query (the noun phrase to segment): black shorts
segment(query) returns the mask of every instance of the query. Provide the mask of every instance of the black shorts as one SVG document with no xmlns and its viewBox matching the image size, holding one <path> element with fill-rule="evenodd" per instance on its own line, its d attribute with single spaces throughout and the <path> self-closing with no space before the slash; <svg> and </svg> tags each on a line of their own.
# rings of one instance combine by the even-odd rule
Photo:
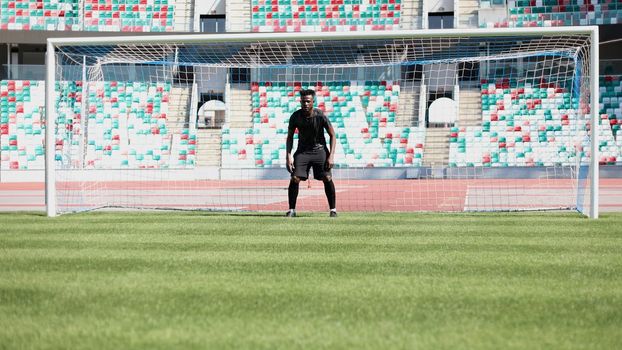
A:
<svg viewBox="0 0 622 350">
<path fill-rule="evenodd" d="M 294 155 L 294 172 L 291 174 L 305 181 L 309 176 L 309 171 L 312 167 L 315 180 L 322 180 L 327 176 L 331 176 L 331 171 L 327 167 L 326 161 L 327 159 L 327 150 L 324 148 L 320 148 L 301 152 L 297 151 Z"/>
</svg>

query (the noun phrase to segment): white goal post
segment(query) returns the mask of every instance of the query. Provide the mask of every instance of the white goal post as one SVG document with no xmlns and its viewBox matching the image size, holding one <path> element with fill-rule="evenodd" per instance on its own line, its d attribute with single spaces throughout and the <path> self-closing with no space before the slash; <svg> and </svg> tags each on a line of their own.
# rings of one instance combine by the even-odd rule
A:
<svg viewBox="0 0 622 350">
<path fill-rule="evenodd" d="M 575 188 L 575 192 L 589 191 L 589 197 L 577 201 L 587 203 L 587 207 L 580 210 L 591 218 L 598 218 L 599 194 L 599 150 L 598 133 L 599 117 L 598 113 L 599 83 L 598 78 L 599 62 L 598 43 L 599 39 L 598 27 L 594 26 L 576 27 L 530 28 L 474 29 L 427 30 L 349 33 L 277 33 L 209 34 L 160 35 L 110 37 L 49 38 L 47 42 L 45 96 L 45 192 L 47 215 L 52 217 L 59 213 L 58 192 L 57 186 L 59 169 L 67 170 L 70 165 L 60 165 L 56 154 L 57 150 L 57 118 L 58 84 L 63 78 L 59 76 L 59 67 L 70 61 L 76 62 L 78 57 L 89 57 L 93 65 L 110 63 L 117 64 L 127 62 L 154 61 L 154 53 L 160 47 L 167 46 L 174 54 L 177 61 L 177 49 L 186 45 L 200 47 L 215 44 L 222 49 L 226 44 L 237 45 L 260 46 L 254 53 L 268 48 L 274 49 L 272 59 L 265 56 L 255 61 L 251 58 L 234 56 L 253 50 L 232 50 L 231 56 L 212 66 L 231 68 L 236 66 L 266 68 L 290 72 L 294 70 L 294 78 L 287 83 L 318 80 L 325 76 L 318 73 L 299 75 L 295 72 L 297 67 L 319 67 L 326 70 L 331 69 L 336 78 L 348 77 L 344 72 L 348 67 L 379 67 L 399 64 L 417 57 L 420 43 L 433 54 L 434 58 L 429 62 L 424 59 L 417 61 L 418 65 L 429 65 L 434 69 L 442 69 L 449 62 L 463 62 L 470 53 L 466 53 L 465 58 L 455 56 L 455 51 L 461 49 L 458 45 L 452 52 L 451 43 L 446 46 L 442 41 L 463 38 L 495 43 L 506 41 L 508 48 L 506 52 L 481 56 L 482 62 L 493 62 L 509 58 L 521 60 L 524 54 L 521 50 L 533 49 L 532 55 L 535 60 L 548 60 L 547 45 L 560 45 L 562 51 L 566 50 L 571 51 L 576 48 L 568 49 L 573 43 L 562 43 L 564 37 L 571 37 L 570 41 L 576 40 L 574 36 L 581 37 L 583 56 L 589 56 L 586 62 L 579 62 L 588 70 L 577 74 L 590 75 L 581 77 L 590 83 L 580 88 L 587 90 L 579 92 L 590 98 L 584 103 L 589 104 L 583 111 L 589 125 L 589 151 L 585 159 L 590 163 L 582 165 L 590 171 L 586 176 L 588 181 L 583 185 L 579 182 L 582 155 L 578 154 L 573 158 L 577 164 L 573 171 L 577 187 L 586 186 L 584 190 Z M 313 44 L 306 47 L 306 43 L 332 43 L 326 46 L 332 50 L 339 50 L 339 43 L 344 42 L 343 52 L 330 52 L 318 54 L 311 57 L 322 62 L 291 63 L 291 49 L 288 44 L 287 49 L 277 46 L 284 42 L 289 43 L 302 55 L 315 48 Z M 376 41 L 376 52 L 371 53 L 367 52 L 353 61 L 346 61 L 351 54 L 356 51 L 358 46 L 363 47 L 371 41 Z M 493 205 L 477 205 L 477 203 L 470 206 L 464 203 L 464 210 L 475 210 L 480 211 L 499 210 Z M 421 79 L 421 89 L 431 89 L 430 73 L 424 67 Z M 544 80 L 546 74 L 560 74 L 539 67 L 537 71 L 533 70 L 524 74 L 542 74 L 542 77 L 531 77 L 535 82 L 537 78 Z M 422 127 L 426 107 L 418 102 L 419 126 Z M 466 138 L 470 128 L 455 128 L 459 138 Z M 509 72 L 506 67 L 486 68 L 497 69 L 498 73 L 493 77 L 501 79 L 503 74 Z M 521 43 L 522 39 L 549 37 L 541 42 Z M 425 169 L 429 179 L 434 179 L 435 166 L 432 165 Z M 203 60 L 208 61 L 206 55 L 212 54 L 206 51 L 197 53 Z M 445 166 L 461 168 L 461 163 L 455 165 L 451 159 Z M 514 210 L 513 206 L 501 205 L 500 210 Z M 494 94 L 494 80 L 482 84 L 491 84 L 491 94 Z M 377 44 L 381 40 L 386 40 L 386 50 L 382 50 L 382 44 Z M 86 82 L 101 73 L 91 73 Z M 145 55 L 141 56 L 140 49 L 148 47 Z M 457 82 L 454 100 L 459 97 Z M 528 206 L 517 210 L 528 210 L 536 208 Z M 356 167 L 352 166 L 348 171 L 350 176 Z M 501 93 L 501 100 L 511 98 Z M 164 64 L 182 64 L 179 62 L 164 62 Z M 491 156 L 485 153 L 483 157 L 487 160 Z M 451 191 L 447 188 L 443 188 L 444 194 Z M 393 155 L 393 164 L 397 164 L 395 155 Z M 338 88 L 351 89 L 352 85 Z M 63 62 L 59 62 L 59 56 L 63 55 Z M 282 77 L 280 71 L 273 76 Z M 359 69 L 358 75 L 366 76 Z M 364 170 L 357 170 L 356 177 Z M 578 203 L 575 208 L 581 207 L 583 203 Z M 356 159 L 346 154 L 347 159 Z M 510 90 L 516 86 L 510 86 L 505 90 Z M 515 187 L 504 192 L 515 191 Z M 475 189 L 473 196 L 479 195 Z M 221 204 L 214 208 L 224 208 Z M 387 147 L 390 157 L 392 151 Z M 573 72 L 564 72 L 564 74 L 573 74 Z M 552 83 L 549 88 L 555 90 Z M 129 56 L 132 60 L 124 61 Z M 459 154 L 455 159 L 462 159 Z M 349 176 L 343 175 L 344 181 Z M 110 47 L 118 48 L 111 51 Z M 81 148 L 87 147 L 80 143 Z M 420 102 L 425 99 L 420 96 Z M 467 160 L 468 166 L 473 166 Z M 483 90 L 482 94 L 489 93 Z"/>
</svg>

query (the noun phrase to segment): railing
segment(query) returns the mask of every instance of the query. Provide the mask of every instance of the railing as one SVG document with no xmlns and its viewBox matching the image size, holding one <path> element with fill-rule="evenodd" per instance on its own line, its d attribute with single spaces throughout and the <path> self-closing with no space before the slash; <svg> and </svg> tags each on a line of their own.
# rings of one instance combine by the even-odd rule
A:
<svg viewBox="0 0 622 350">
<path fill-rule="evenodd" d="M 134 64 L 120 65 L 101 65 L 99 77 L 106 81 L 130 81 L 143 82 L 172 81 L 172 66 L 156 65 L 132 65 Z M 45 80 L 45 65 L 4 65 L 0 66 L 0 79 L 5 80 Z M 57 67 L 57 75 L 59 80 L 75 81 L 79 81 L 83 80 L 82 65 L 66 65 Z M 87 68 L 87 78 L 89 73 Z"/>
</svg>

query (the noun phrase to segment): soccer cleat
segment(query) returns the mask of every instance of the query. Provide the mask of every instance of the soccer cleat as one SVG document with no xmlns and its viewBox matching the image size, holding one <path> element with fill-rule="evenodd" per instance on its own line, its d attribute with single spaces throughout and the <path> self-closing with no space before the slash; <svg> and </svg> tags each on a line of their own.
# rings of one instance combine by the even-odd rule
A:
<svg viewBox="0 0 622 350">
<path fill-rule="evenodd" d="M 332 217 L 336 217 L 338 216 L 336 211 L 330 211 L 330 212 L 329 216 Z"/>
<path fill-rule="evenodd" d="M 288 211 L 285 216 L 288 217 L 296 217 L 296 212 L 294 211 Z"/>
</svg>

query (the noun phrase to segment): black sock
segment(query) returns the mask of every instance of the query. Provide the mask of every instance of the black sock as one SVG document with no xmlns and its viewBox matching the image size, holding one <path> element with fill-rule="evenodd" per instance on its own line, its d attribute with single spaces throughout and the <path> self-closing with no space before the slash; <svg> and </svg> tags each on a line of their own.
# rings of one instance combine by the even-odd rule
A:
<svg viewBox="0 0 622 350">
<path fill-rule="evenodd" d="M 292 180 L 291 179 L 288 189 L 289 209 L 295 209 L 296 207 L 296 203 L 299 191 L 299 183 L 296 182 Z"/>
<path fill-rule="evenodd" d="M 334 184 L 332 180 L 328 181 L 325 181 L 324 184 L 325 193 L 327 198 L 330 209 L 332 209 L 336 208 L 336 197 L 335 188 Z"/>
</svg>

